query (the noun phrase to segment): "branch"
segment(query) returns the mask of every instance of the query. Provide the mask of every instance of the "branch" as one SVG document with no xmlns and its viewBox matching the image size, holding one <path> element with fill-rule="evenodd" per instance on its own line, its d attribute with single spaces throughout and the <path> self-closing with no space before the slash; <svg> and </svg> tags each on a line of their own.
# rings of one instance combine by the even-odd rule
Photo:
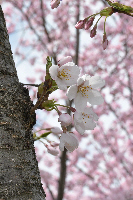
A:
<svg viewBox="0 0 133 200">
<path fill-rule="evenodd" d="M 51 42 L 51 39 L 49 35 L 48 31 L 46 27 L 46 22 L 44 16 L 46 15 L 44 15 L 43 2 L 44 1 L 40 0 L 40 7 L 42 14 L 43 25 L 45 34 L 47 35 L 48 42 Z"/>
<path fill-rule="evenodd" d="M 65 182 L 66 176 L 66 167 L 67 169 L 66 164 L 67 157 L 66 153 L 67 155 L 67 151 L 65 148 L 61 155 L 61 159 L 60 157 L 61 161 L 61 163 L 60 176 L 58 188 L 58 193 L 57 200 L 62 200 L 64 195 Z"/>
<path fill-rule="evenodd" d="M 76 29 L 76 40 L 75 53 L 75 64 L 78 65 L 79 51 L 79 38 L 80 36 L 79 29 Z M 80 4 L 79 0 L 78 1 L 76 10 L 78 10 L 78 13 L 76 17 L 76 22 L 78 22 L 80 17 Z"/>
<path fill-rule="evenodd" d="M 53 200 L 55 200 L 54 196 L 48 184 L 46 185 L 50 193 Z"/>
</svg>

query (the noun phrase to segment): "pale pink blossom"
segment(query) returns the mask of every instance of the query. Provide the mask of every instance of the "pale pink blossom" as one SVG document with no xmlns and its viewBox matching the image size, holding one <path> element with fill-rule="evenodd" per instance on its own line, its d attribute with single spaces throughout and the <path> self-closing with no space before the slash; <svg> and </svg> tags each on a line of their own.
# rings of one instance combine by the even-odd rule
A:
<svg viewBox="0 0 133 200">
<path fill-rule="evenodd" d="M 70 115 L 66 113 L 63 113 L 59 116 L 58 121 L 61 122 L 61 126 L 68 126 L 72 123 L 72 119 Z"/>
<path fill-rule="evenodd" d="M 78 140 L 74 134 L 70 132 L 65 132 L 67 133 L 62 133 L 60 140 L 60 144 L 59 145 L 60 151 L 64 151 L 64 147 L 70 152 L 71 152 L 78 148 L 79 144 Z"/>
<path fill-rule="evenodd" d="M 49 70 L 49 72 L 51 76 L 51 77 L 57 84 L 59 88 L 59 89 L 64 90 L 66 90 L 68 85 L 69 86 L 70 86 L 76 83 L 80 73 L 80 71 L 79 67 L 72 62 L 69 62 L 65 64 L 60 67 L 57 65 L 52 65 Z"/>
<path fill-rule="evenodd" d="M 86 74 L 87 75 L 84 75 L 77 80 L 77 84 L 73 85 L 72 86 L 68 88 L 67 95 L 69 99 L 70 100 L 74 99 L 75 106 L 77 111 L 80 112 L 84 111 L 84 110 L 86 106 L 88 101 L 91 105 L 99 105 L 103 103 L 104 101 L 103 97 L 97 89 L 103 87 L 105 85 L 105 81 L 100 78 L 102 77 L 98 76 L 92 76 L 92 77 Z"/>
<path fill-rule="evenodd" d="M 74 114 L 74 124 L 75 128 L 77 131 L 78 132 L 82 135 L 84 134 L 85 130 L 93 130 L 95 128 L 96 124 L 97 123 L 93 122 L 98 120 L 98 116 L 96 115 L 92 109 L 93 108 L 86 107 L 84 110 L 84 112 L 77 112 L 77 110 Z"/>
</svg>

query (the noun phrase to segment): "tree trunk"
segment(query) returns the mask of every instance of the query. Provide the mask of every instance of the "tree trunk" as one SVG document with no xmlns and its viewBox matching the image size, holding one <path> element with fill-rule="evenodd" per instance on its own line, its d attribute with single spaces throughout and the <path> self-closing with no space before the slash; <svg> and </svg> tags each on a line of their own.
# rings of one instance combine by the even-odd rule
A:
<svg viewBox="0 0 133 200">
<path fill-rule="evenodd" d="M 0 78 L 1 86 L 0 90 L 1 96 L 1 119 L 0 126 L 1 124 L 0 144 L 0 163 L 1 163 L 0 167 L 1 171 L 0 180 L 0 200 L 45 200 L 45 194 L 42 187 L 39 170 L 38 169 L 38 164 L 36 159 L 34 147 L 34 143 L 31 130 L 36 121 L 35 113 L 31 115 L 30 110 L 33 105 L 30 99 L 29 94 L 27 89 L 22 86 L 18 79 L 15 67 L 9 42 L 9 39 L 6 27 L 4 16 L 0 5 Z"/>
</svg>

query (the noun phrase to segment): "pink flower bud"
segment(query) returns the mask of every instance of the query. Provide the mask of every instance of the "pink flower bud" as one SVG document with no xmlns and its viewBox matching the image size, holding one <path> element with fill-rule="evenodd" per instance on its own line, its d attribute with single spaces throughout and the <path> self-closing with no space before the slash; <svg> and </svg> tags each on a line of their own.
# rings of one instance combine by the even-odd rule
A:
<svg viewBox="0 0 133 200">
<path fill-rule="evenodd" d="M 76 109 L 72 107 L 68 108 L 73 112 L 77 111 L 76 110 Z"/>
<path fill-rule="evenodd" d="M 48 154 L 49 153 L 53 155 L 56 156 L 59 154 L 59 151 L 56 149 L 52 147 L 48 146 L 47 147 Z"/>
<path fill-rule="evenodd" d="M 53 9 L 58 7 L 60 3 L 60 0 L 52 0 L 51 3 L 51 8 Z"/>
<path fill-rule="evenodd" d="M 106 49 L 108 45 L 108 42 L 107 37 L 105 32 L 103 35 L 103 42 L 102 43 L 104 51 Z"/>
<path fill-rule="evenodd" d="M 60 115 L 58 119 L 59 122 L 61 122 L 61 125 L 64 126 L 68 126 L 72 123 L 72 119 L 70 115 L 66 113 L 64 113 Z"/>
<path fill-rule="evenodd" d="M 88 30 L 93 24 L 93 22 L 95 18 L 93 17 L 91 17 L 85 24 L 85 30 Z"/>
<path fill-rule="evenodd" d="M 59 146 L 59 143 L 50 141 L 50 145 L 53 147 L 55 147 Z"/>
<path fill-rule="evenodd" d="M 85 24 L 84 20 L 80 20 L 80 22 L 79 20 L 75 26 L 76 29 L 83 29 L 84 28 L 84 24 Z"/>
<path fill-rule="evenodd" d="M 95 25 L 91 31 L 90 33 L 90 37 L 93 38 L 96 34 L 97 25 Z"/>
<path fill-rule="evenodd" d="M 58 62 L 58 66 L 61 66 L 69 62 L 73 62 L 72 57 L 70 56 L 66 56 L 68 57 L 65 57 L 59 60 Z"/>
<path fill-rule="evenodd" d="M 58 127 L 53 127 L 52 129 L 51 127 L 51 132 L 56 135 L 58 135 L 62 134 L 63 131 Z"/>
</svg>

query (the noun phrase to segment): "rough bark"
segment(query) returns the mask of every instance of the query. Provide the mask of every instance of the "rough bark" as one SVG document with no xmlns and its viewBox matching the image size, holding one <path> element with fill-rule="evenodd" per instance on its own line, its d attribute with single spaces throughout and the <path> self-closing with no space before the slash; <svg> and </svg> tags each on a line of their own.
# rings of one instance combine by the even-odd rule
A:
<svg viewBox="0 0 133 200">
<path fill-rule="evenodd" d="M 9 42 L 9 39 L 6 27 L 4 16 L 0 6 L 0 80 L 1 86 L 0 90 L 1 98 L 1 105 L 0 126 L 1 130 L 0 135 L 0 183 L 0 200 L 45 200 L 45 194 L 42 187 L 39 170 L 38 169 L 38 164 L 36 159 L 34 147 L 34 143 L 31 130 L 36 121 L 35 113 L 30 116 L 30 110 L 33 105 L 30 99 L 28 90 L 22 86 L 18 79 L 15 67 Z"/>
</svg>

